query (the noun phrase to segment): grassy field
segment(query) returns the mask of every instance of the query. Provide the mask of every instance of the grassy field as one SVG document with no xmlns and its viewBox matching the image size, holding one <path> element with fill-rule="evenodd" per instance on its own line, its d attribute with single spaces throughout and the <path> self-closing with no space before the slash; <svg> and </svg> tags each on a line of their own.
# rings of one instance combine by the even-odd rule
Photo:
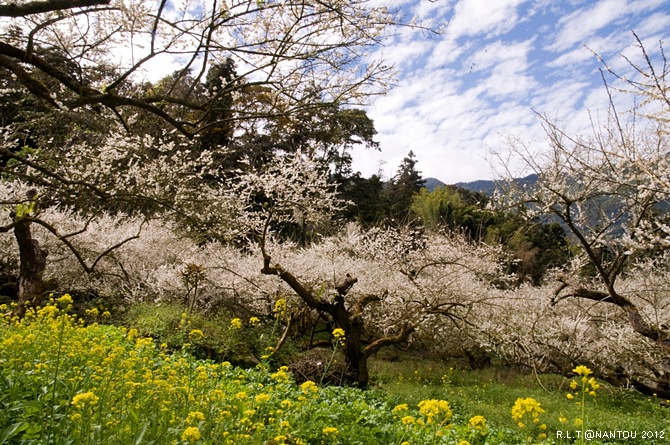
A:
<svg viewBox="0 0 670 445">
<path fill-rule="evenodd" d="M 576 390 L 570 387 L 572 380 L 581 383 L 581 378 L 568 379 L 557 375 L 539 375 L 508 368 L 493 367 L 475 371 L 438 361 L 433 361 L 410 356 L 397 361 L 372 360 L 371 372 L 379 387 L 385 391 L 392 400 L 413 404 L 428 397 L 448 400 L 453 407 L 455 422 L 476 415 L 484 416 L 489 424 L 500 430 L 520 430 L 510 414 L 516 399 L 530 397 L 539 402 L 544 412 L 540 416 L 542 423 L 547 424 L 548 440 L 554 439 L 558 443 L 569 434 L 575 440 L 582 428 L 578 419 L 582 419 L 585 429 L 602 432 L 620 432 L 617 440 L 592 440 L 585 443 L 670 443 L 670 408 L 654 398 L 645 397 L 635 391 L 612 387 L 600 381 L 595 396 L 586 395 L 582 412 L 581 398 Z M 637 433 L 635 439 L 622 437 Z M 571 439 L 562 441 L 571 444 Z"/>
<path fill-rule="evenodd" d="M 599 444 L 668 444 L 668 409 L 651 400 L 623 390 L 610 388 L 590 377 L 585 367 L 579 376 L 569 379 L 553 376 L 534 377 L 509 370 L 491 369 L 476 372 L 454 369 L 443 363 L 408 359 L 395 362 L 375 361 L 371 362 L 375 388 L 365 391 L 352 388 L 322 387 L 310 381 L 297 385 L 285 368 L 275 369 L 264 363 L 249 369 L 193 358 L 187 343 L 181 351 L 171 352 L 149 338 L 141 338 L 136 330 L 84 321 L 68 314 L 72 301 L 67 295 L 36 311 L 29 311 L 23 319 L 12 318 L 0 320 L 0 443 L 11 445 L 47 444 L 68 445 L 188 444 L 311 445 L 495 445 L 533 443 L 554 444 L 582 443 Z M 585 441 L 575 440 L 577 433 L 588 429 L 606 432 L 624 431 L 637 437 Z M 197 341 L 204 333 L 195 328 L 185 334 L 188 341 Z M 243 322 L 237 318 L 230 325 L 236 330 Z M 645 432 L 656 432 L 656 437 L 643 438 Z"/>
</svg>

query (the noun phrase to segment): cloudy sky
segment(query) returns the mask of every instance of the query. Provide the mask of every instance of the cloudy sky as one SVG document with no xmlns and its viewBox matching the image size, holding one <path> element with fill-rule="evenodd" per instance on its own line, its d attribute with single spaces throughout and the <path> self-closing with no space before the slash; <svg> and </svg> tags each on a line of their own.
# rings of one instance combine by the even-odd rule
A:
<svg viewBox="0 0 670 445">
<path fill-rule="evenodd" d="M 506 150 L 506 135 L 518 136 L 540 147 L 545 141 L 535 112 L 546 114 L 559 121 L 574 132 L 587 128 L 590 116 L 606 112 L 607 99 L 598 69 L 602 66 L 592 51 L 598 52 L 609 65 L 623 73 L 627 67 L 622 54 L 633 60 L 640 60 L 632 30 L 640 37 L 648 49 L 658 51 L 659 41 L 670 37 L 670 0 L 392 0 L 391 7 L 396 7 L 421 20 L 445 26 L 438 36 L 402 28 L 378 51 L 399 70 L 397 84 L 387 95 L 376 99 L 367 110 L 377 129 L 382 152 L 358 150 L 354 153 L 355 169 L 368 176 L 381 170 L 386 177 L 392 176 L 400 161 L 412 149 L 419 162 L 417 166 L 425 177 L 435 177 L 447 183 L 494 178 L 495 153 Z"/>
</svg>

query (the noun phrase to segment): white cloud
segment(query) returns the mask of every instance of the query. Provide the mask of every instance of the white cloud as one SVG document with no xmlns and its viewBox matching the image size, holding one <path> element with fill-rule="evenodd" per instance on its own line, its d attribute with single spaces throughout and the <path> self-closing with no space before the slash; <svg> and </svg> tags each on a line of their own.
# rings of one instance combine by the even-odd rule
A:
<svg viewBox="0 0 670 445">
<path fill-rule="evenodd" d="M 630 30 L 635 28 L 648 48 L 658 48 L 658 40 L 670 36 L 670 18 L 664 0 L 603 0 L 596 3 L 584 0 L 564 1 L 538 0 L 533 2 L 488 0 L 460 0 L 449 10 L 450 2 L 417 3 L 413 11 L 418 17 L 434 13 L 441 17 L 454 13 L 446 33 L 435 40 L 427 39 L 420 33 L 401 32 L 385 50 L 397 63 L 400 75 L 398 86 L 387 95 L 377 100 L 367 109 L 378 131 L 382 152 L 364 151 L 354 152 L 355 167 L 365 175 L 376 173 L 382 160 L 386 161 L 383 172 L 390 177 L 409 150 L 415 151 L 423 177 L 435 177 L 449 183 L 491 178 L 494 174 L 489 163 L 491 150 L 505 151 L 507 133 L 531 141 L 534 147 L 546 147 L 545 137 L 537 111 L 561 123 L 571 134 L 589 132 L 592 116 L 602 121 L 607 115 L 608 100 L 598 70 L 602 65 L 585 45 L 599 54 L 615 69 L 630 69 L 620 53 L 639 62 L 639 53 Z M 629 106 L 630 97 L 616 99 L 622 110 Z"/>
<path fill-rule="evenodd" d="M 621 21 L 634 14 L 643 13 L 653 8 L 663 4 L 663 0 L 640 0 L 636 1 L 626 0 L 600 0 L 595 5 L 591 4 L 587 7 L 573 11 L 559 20 L 560 29 L 554 42 L 549 48 L 556 51 L 561 51 L 572 48 L 576 45 L 588 44 L 589 38 L 593 36 L 600 30 Z"/>
<path fill-rule="evenodd" d="M 480 34 L 485 34 L 491 36 L 500 34 L 513 28 L 519 19 L 515 9 L 525 0 L 460 0 L 455 7 L 453 19 L 448 27 L 448 32 L 455 38 L 462 36 L 472 36 Z"/>
</svg>

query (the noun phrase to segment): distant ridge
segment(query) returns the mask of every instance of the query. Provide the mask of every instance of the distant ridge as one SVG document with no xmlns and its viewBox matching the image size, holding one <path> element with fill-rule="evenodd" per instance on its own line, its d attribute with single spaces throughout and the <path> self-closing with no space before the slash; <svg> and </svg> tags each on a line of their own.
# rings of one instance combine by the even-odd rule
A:
<svg viewBox="0 0 670 445">
<path fill-rule="evenodd" d="M 461 182 L 454 184 L 457 187 L 465 189 L 474 192 L 478 192 L 486 195 L 487 196 L 493 196 L 496 186 L 495 182 L 491 180 L 475 180 L 477 181 L 465 182 Z"/>
<path fill-rule="evenodd" d="M 453 186 L 473 192 L 481 193 L 487 196 L 493 196 L 496 188 L 496 182 L 492 180 L 474 180 L 476 181 L 464 182 L 460 182 L 453 184 Z M 430 177 L 431 178 L 425 178 L 425 183 L 424 187 L 430 192 L 434 191 L 437 188 L 446 186 L 446 184 L 438 179 Z M 532 185 L 536 183 L 538 179 L 537 174 L 532 174 L 523 178 L 515 179 L 519 184 L 524 185 L 522 184 Z"/>
<path fill-rule="evenodd" d="M 488 196 L 493 196 L 496 188 L 496 182 L 491 180 L 475 180 L 477 181 L 465 182 L 460 182 L 453 185 L 470 191 L 483 193 Z M 536 183 L 538 179 L 538 174 L 531 174 L 531 175 L 514 180 L 520 185 L 532 185 Z"/>
<path fill-rule="evenodd" d="M 424 186 L 429 192 L 433 192 L 436 188 L 443 187 L 446 185 L 446 184 L 439 180 L 431 177 L 432 178 L 425 178 L 425 181 Z"/>
</svg>

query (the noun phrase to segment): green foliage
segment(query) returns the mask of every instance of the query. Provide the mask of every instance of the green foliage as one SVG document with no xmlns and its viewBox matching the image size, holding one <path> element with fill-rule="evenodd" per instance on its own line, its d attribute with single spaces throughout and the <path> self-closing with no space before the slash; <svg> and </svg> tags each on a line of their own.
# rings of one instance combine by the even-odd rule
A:
<svg viewBox="0 0 670 445">
<path fill-rule="evenodd" d="M 197 312 L 188 312 L 184 306 L 172 304 L 137 303 L 131 306 L 126 316 L 125 323 L 131 327 L 137 329 L 140 335 L 154 338 L 165 350 L 178 351 L 185 347 L 194 357 L 205 359 L 225 360 L 237 365 L 247 367 L 257 365 L 268 353 L 268 349 L 272 351 L 272 363 L 288 363 L 296 352 L 294 344 L 289 340 L 279 351 L 270 349 L 276 345 L 279 325 L 275 320 L 261 320 L 255 316 L 244 319 L 222 312 L 207 315 Z"/>
<path fill-rule="evenodd" d="M 437 187 L 432 193 L 423 187 L 414 197 L 410 209 L 416 216 L 420 217 L 425 227 L 432 230 L 447 228 L 451 230 L 463 231 L 471 240 L 482 240 L 488 227 L 494 220 L 494 213 L 486 209 L 487 199 L 484 195 L 453 186 Z"/>
<path fill-rule="evenodd" d="M 411 150 L 401 163 L 395 175 L 387 185 L 385 192 L 386 198 L 388 205 L 387 216 L 401 220 L 407 219 L 414 195 L 420 191 L 426 181 L 422 179 L 421 173 L 416 169 L 417 159 Z"/>
<path fill-rule="evenodd" d="M 510 212 L 492 210 L 488 208 L 488 198 L 480 193 L 473 192 L 454 186 L 437 187 L 432 193 L 424 188 L 414 195 L 411 207 L 412 213 L 421 219 L 425 228 L 432 230 L 445 229 L 462 232 L 471 240 L 477 242 L 483 241 L 492 244 L 502 244 L 511 255 L 511 260 L 508 265 L 508 272 L 518 274 L 520 281 L 528 279 L 535 284 L 539 284 L 546 269 L 563 266 L 569 260 L 570 250 L 563 227 L 555 222 L 545 223 L 528 223 L 520 215 Z"/>
<path fill-rule="evenodd" d="M 351 203 L 342 213 L 343 218 L 352 221 L 359 221 L 362 225 L 367 226 L 381 222 L 384 218 L 388 209 L 385 203 L 383 194 L 384 188 L 384 183 L 379 175 L 373 175 L 369 178 L 363 178 L 358 172 L 342 184 L 339 189 L 342 199 Z"/>
</svg>

